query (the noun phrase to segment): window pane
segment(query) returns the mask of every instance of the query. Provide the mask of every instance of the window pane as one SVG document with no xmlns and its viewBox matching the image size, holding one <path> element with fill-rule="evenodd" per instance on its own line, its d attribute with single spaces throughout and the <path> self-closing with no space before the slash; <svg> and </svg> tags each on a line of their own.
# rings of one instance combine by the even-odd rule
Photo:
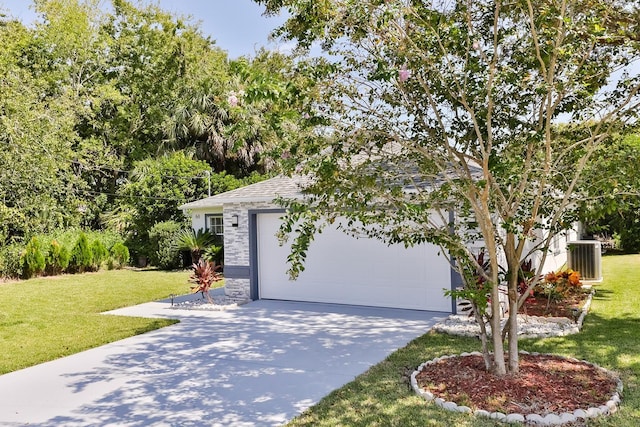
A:
<svg viewBox="0 0 640 427">
<path fill-rule="evenodd" d="M 209 216 L 209 231 L 215 234 L 215 235 L 222 236 L 223 234 L 223 219 L 221 215 L 216 215 L 214 216 Z"/>
</svg>

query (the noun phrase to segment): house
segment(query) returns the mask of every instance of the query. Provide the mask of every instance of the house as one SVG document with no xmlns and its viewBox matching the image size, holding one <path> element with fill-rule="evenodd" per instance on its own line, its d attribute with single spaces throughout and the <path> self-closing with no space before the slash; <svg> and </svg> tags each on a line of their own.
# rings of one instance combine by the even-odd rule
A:
<svg viewBox="0 0 640 427">
<path fill-rule="evenodd" d="M 352 237 L 334 228 L 329 228 L 316 236 L 307 254 L 305 269 L 295 281 L 289 280 L 287 258 L 290 252 L 290 243 L 281 246 L 276 236 L 284 210 L 273 202 L 277 198 L 300 198 L 302 179 L 280 176 L 183 205 L 179 208 L 190 213 L 194 229 L 209 229 L 223 236 L 225 252 L 224 256 L 225 292 L 227 296 L 236 300 L 272 299 L 345 304 L 450 312 L 455 309 L 451 298 L 444 297 L 443 290 L 459 286 L 459 279 L 443 256 L 438 256 L 439 248 L 433 245 L 425 244 L 408 249 L 401 245 L 389 245 L 374 239 Z"/>
<path fill-rule="evenodd" d="M 304 270 L 295 281 L 289 281 L 287 257 L 290 253 L 290 242 L 281 245 L 276 236 L 285 210 L 273 202 L 277 198 L 302 198 L 303 178 L 280 176 L 183 205 L 179 208 L 191 215 L 193 229 L 208 229 L 224 237 L 224 258 L 225 294 L 236 301 L 267 299 L 330 303 L 450 312 L 456 312 L 456 302 L 443 294 L 445 289 L 454 289 L 462 285 L 459 275 L 451 267 L 445 257 L 438 255 L 440 247 L 425 243 L 408 249 L 401 245 L 388 245 L 378 240 L 363 237 L 355 238 L 331 227 L 316 235 L 308 251 Z M 566 262 L 566 238 L 559 234 L 545 264 L 546 271 L 558 269 Z"/>
</svg>

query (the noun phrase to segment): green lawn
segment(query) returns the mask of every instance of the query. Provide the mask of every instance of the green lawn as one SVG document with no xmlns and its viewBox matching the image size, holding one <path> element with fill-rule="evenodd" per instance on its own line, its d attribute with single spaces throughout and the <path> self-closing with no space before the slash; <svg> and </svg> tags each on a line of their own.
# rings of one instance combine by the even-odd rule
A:
<svg viewBox="0 0 640 427">
<path fill-rule="evenodd" d="M 175 323 L 175 321 L 162 319 L 149 319 L 101 315 L 104 311 L 165 298 L 172 294 L 184 294 L 189 292 L 188 271 L 174 272 L 126 270 L 117 270 L 75 275 L 67 275 L 0 284 L 0 374 L 6 373 L 162 327 Z"/>
<path fill-rule="evenodd" d="M 410 373 L 421 363 L 441 355 L 479 350 L 479 341 L 471 339 L 428 333 L 393 354 L 385 360 L 343 387 L 334 392 L 287 425 L 292 426 L 487 426 L 503 425 L 486 419 L 444 411 L 416 396 L 410 388 L 408 380 Z M 640 255 L 605 257 L 603 263 L 605 282 L 596 286 L 597 292 L 581 333 L 573 336 L 540 340 L 521 340 L 521 349 L 561 354 L 591 361 L 620 374 L 625 387 L 621 410 L 613 416 L 600 418 L 589 422 L 588 426 L 621 426 L 638 427 L 640 421 Z"/>
</svg>

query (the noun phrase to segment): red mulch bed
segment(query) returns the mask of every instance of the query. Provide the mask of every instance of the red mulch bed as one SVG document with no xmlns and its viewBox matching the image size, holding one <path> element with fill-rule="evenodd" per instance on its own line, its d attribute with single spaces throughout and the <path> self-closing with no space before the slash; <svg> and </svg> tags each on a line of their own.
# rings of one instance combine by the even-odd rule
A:
<svg viewBox="0 0 640 427">
<path fill-rule="evenodd" d="M 559 301 L 552 300 L 549 302 L 547 298 L 543 296 L 531 297 L 527 299 L 519 311 L 521 313 L 533 316 L 554 317 L 566 317 L 570 319 L 574 319 L 574 309 L 581 310 L 590 294 L 586 292 L 576 292 Z"/>
<path fill-rule="evenodd" d="M 616 392 L 617 380 L 595 366 L 582 362 L 574 361 L 551 355 L 520 355 L 520 370 L 518 374 L 499 378 L 486 371 L 482 356 L 470 356 L 450 358 L 426 365 L 416 378 L 420 387 L 445 400 L 469 407 L 473 410 L 481 409 L 492 412 L 548 415 L 550 413 L 562 413 L 604 405 Z M 581 292 L 572 295 L 561 301 L 549 301 L 544 297 L 531 297 L 521 308 L 520 313 L 536 316 L 566 317 L 574 320 L 575 313 L 574 309 L 582 309 L 589 294 Z"/>
<path fill-rule="evenodd" d="M 416 377 L 419 386 L 445 400 L 469 407 L 473 410 L 482 409 L 490 412 L 519 413 L 524 415 L 572 412 L 577 409 L 584 409 L 601 406 L 607 402 L 616 391 L 617 381 L 597 367 L 583 362 L 573 361 L 550 355 L 520 355 L 520 373 L 499 378 L 487 372 L 481 356 L 472 355 L 468 356 L 450 358 L 426 365 Z"/>
</svg>

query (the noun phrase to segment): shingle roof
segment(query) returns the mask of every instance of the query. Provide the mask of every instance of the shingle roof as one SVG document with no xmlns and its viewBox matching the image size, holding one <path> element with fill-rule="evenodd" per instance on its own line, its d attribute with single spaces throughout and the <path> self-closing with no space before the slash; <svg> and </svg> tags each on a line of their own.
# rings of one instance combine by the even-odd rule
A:
<svg viewBox="0 0 640 427">
<path fill-rule="evenodd" d="M 233 190 L 182 205 L 178 208 L 183 210 L 203 208 L 218 207 L 231 203 L 252 202 L 272 202 L 279 197 L 292 199 L 303 197 L 303 188 L 312 182 L 311 178 L 299 176 L 289 177 L 280 175 L 273 178 Z M 405 184 L 404 188 L 405 193 L 415 193 L 418 188 L 422 189 L 437 188 L 445 182 L 444 177 L 440 176 L 429 179 L 420 174 L 420 168 L 415 164 L 408 163 L 404 162 L 402 169 L 411 176 L 413 181 L 411 185 Z M 474 163 L 467 163 L 473 179 L 482 179 L 482 169 Z M 384 162 L 381 167 L 391 169 L 395 167 L 392 163 Z M 371 173 L 377 173 L 374 169 Z"/>
<path fill-rule="evenodd" d="M 179 209 L 183 210 L 214 207 L 219 207 L 229 203 L 252 202 L 270 202 L 279 197 L 288 198 L 298 198 L 302 197 L 302 190 L 301 186 L 308 182 L 308 178 L 297 176 L 292 177 L 282 176 L 278 176 L 273 178 L 243 187 L 198 200 L 181 205 Z"/>
</svg>

